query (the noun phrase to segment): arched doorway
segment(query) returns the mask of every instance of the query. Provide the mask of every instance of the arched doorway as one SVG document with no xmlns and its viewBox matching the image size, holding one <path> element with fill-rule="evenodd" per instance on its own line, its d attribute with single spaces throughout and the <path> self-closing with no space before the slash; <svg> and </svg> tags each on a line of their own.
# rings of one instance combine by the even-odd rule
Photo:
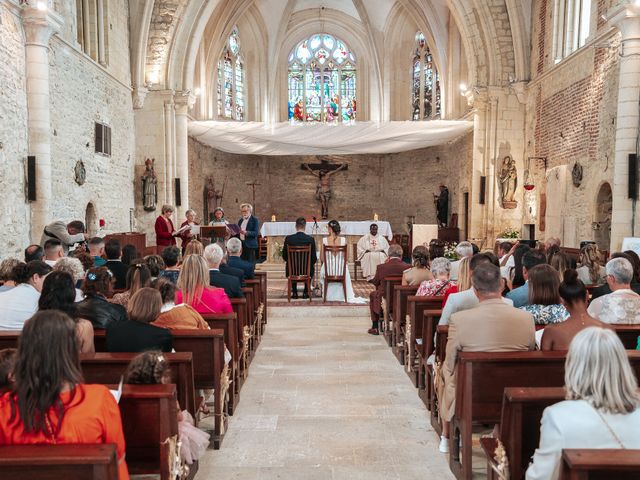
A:
<svg viewBox="0 0 640 480">
<path fill-rule="evenodd" d="M 594 238 L 599 248 L 603 250 L 609 250 L 610 245 L 611 229 L 612 203 L 612 191 L 609 183 L 603 183 L 600 188 L 597 195 L 595 209 L 596 207 L 594 222 L 593 226 L 594 230 Z"/>
<path fill-rule="evenodd" d="M 97 216 L 96 212 L 95 207 L 90 201 L 87 205 L 85 215 L 85 223 L 87 231 L 87 235 L 89 238 L 95 236 L 97 231 Z"/>
</svg>

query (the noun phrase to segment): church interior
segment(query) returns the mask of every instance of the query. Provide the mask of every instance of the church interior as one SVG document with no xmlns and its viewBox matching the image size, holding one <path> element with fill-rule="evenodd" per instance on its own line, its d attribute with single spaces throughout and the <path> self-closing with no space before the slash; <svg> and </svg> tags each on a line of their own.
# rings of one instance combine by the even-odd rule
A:
<svg viewBox="0 0 640 480">
<path fill-rule="evenodd" d="M 4 349 L 18 348 L 14 387 L 0 388 L 0 413 L 20 398 L 29 360 L 19 332 L 43 310 L 45 284 L 59 259 L 87 249 L 90 259 L 74 280 L 80 304 L 88 299 L 101 267 L 113 278 L 102 299 L 124 298 L 122 316 L 136 317 L 133 300 L 152 287 L 163 295 L 163 313 L 184 301 L 207 331 L 198 337 L 177 327 L 167 350 L 150 343 L 170 365 L 168 385 L 117 385 L 137 350 L 111 350 L 115 336 L 79 308 L 50 307 L 92 323 L 91 348 L 77 354 L 85 382 L 118 390 L 127 465 L 123 467 L 119 439 L 105 461 L 118 460 L 101 479 L 155 474 L 156 478 L 462 479 L 567 478 L 581 468 L 594 475 L 578 478 L 639 478 L 640 447 L 612 422 L 596 432 L 613 431 L 617 444 L 567 444 L 557 452 L 555 470 L 544 473 L 540 425 L 570 393 L 569 366 L 577 342 L 544 352 L 546 324 L 576 321 L 576 330 L 611 322 L 620 344 L 633 401 L 640 359 L 640 231 L 639 187 L 640 109 L 640 0 L 0 0 L 0 261 L 10 266 L 7 273 L 0 267 L 0 347 L 0 375 Z M 543 306 L 523 311 L 532 317 L 529 348 L 471 346 L 463 344 L 463 313 L 501 299 L 513 307 Z M 31 443 L 72 443 L 59 478 L 83 478 L 77 469 L 106 452 L 80 449 L 81 441 L 42 441 L 14 441 L 0 419 L 0 469 L 41 479 L 34 457 L 49 467 L 59 460 L 55 450 L 27 450 Z M 18 304 L 17 260 L 37 292 L 32 310 L 16 330 L 1 319 Z M 186 269 L 222 272 L 222 265 L 240 270 L 236 299 L 227 284 L 192 287 Z M 191 435 L 207 432 L 210 444 L 191 447 L 194 461 L 185 461 L 184 446 L 196 441 L 173 418 L 181 409 L 193 417 Z M 198 310 L 196 299 L 218 289 L 230 310 Z M 108 262 L 124 260 L 124 247 L 133 245 L 139 257 L 123 268 L 122 285 Z M 174 302 L 154 282 L 173 270 Z M 387 266 L 395 261 L 425 276 L 416 281 Z M 502 283 L 501 294 L 488 293 L 494 272 L 482 262 L 489 260 Z M 628 424 L 640 428 L 640 410 L 628 409 Z M 620 322 L 606 320 L 607 308 L 623 313 Z M 615 308 L 604 297 L 627 294 Z M 545 302 L 536 283 L 549 280 Z M 466 291 L 466 307 L 450 306 Z M 29 249 L 40 245 L 40 257 L 30 257 Z M 50 266 L 39 271 L 29 257 Z M 460 339 L 451 335 L 457 315 Z M 591 464 L 569 447 L 591 455 Z M 516 291 L 527 287 L 520 306 Z M 155 273 L 149 256 L 162 263 Z M 632 267 L 631 279 L 618 272 Z M 296 234 L 312 240 L 295 243 Z"/>
</svg>

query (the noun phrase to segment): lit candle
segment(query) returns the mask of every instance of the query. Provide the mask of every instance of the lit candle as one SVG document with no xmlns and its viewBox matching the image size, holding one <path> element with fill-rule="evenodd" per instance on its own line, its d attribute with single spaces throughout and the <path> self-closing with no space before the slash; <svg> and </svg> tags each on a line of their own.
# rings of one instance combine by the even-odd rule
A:
<svg viewBox="0 0 640 480">
<path fill-rule="evenodd" d="M 377 213 L 374 213 L 374 218 L 373 216 L 374 221 L 378 221 L 378 217 L 379 218 Z"/>
<path fill-rule="evenodd" d="M 276 218 L 275 214 L 271 216 L 271 220 L 272 222 L 276 222 Z"/>
</svg>

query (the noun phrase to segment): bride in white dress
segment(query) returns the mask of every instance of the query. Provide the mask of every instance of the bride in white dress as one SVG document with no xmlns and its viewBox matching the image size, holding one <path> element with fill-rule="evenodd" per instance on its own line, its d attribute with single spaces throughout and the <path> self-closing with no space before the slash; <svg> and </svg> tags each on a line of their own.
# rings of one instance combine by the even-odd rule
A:
<svg viewBox="0 0 640 480">
<path fill-rule="evenodd" d="M 328 228 L 329 236 L 323 238 L 323 246 L 342 246 L 346 245 L 346 238 L 339 236 L 341 229 L 338 220 L 331 220 L 328 224 Z M 327 287 L 326 301 L 336 301 L 345 302 L 343 287 L 341 283 L 334 282 L 330 282 Z M 348 266 L 346 269 L 346 279 L 347 303 L 368 303 L 367 299 L 355 296 Z M 329 271 L 329 274 L 341 274 L 343 266 L 345 260 L 341 252 L 329 268 L 336 272 Z M 324 263 L 320 270 L 320 281 L 323 286 L 326 266 Z M 320 259 L 322 261 L 322 253 Z"/>
</svg>

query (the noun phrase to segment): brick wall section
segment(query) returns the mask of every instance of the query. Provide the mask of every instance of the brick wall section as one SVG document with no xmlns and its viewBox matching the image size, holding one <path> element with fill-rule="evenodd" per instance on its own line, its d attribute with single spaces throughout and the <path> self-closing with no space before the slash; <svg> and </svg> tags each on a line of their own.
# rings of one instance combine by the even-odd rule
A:
<svg viewBox="0 0 640 480">
<path fill-rule="evenodd" d="M 379 155 L 354 155 L 331 158 L 332 163 L 349 163 L 348 171 L 337 173 L 332 179 L 333 196 L 329 207 L 330 217 L 340 220 L 369 220 L 377 212 L 380 219 L 390 221 L 395 232 L 404 232 L 407 215 L 416 215 L 417 223 L 435 223 L 436 219 L 433 196 L 441 182 L 449 186 L 451 197 L 451 211 L 461 214 L 459 206 L 462 202 L 460 170 L 471 163 L 472 134 L 470 134 L 450 144 L 403 153 Z M 207 177 L 214 177 L 218 189 L 226 182 L 223 203 L 228 220 L 234 220 L 238 217 L 240 203 L 252 200 L 251 188 L 244 183 L 255 180 L 262 185 L 256 187 L 256 211 L 261 220 L 269 220 L 273 213 L 280 220 L 294 221 L 297 216 L 320 216 L 319 203 L 314 199 L 317 179 L 300 167 L 301 163 L 318 163 L 318 157 L 272 156 L 243 156 L 217 151 L 190 138 L 189 145 L 190 171 L 190 207 L 203 214 L 204 186 Z"/>
</svg>

